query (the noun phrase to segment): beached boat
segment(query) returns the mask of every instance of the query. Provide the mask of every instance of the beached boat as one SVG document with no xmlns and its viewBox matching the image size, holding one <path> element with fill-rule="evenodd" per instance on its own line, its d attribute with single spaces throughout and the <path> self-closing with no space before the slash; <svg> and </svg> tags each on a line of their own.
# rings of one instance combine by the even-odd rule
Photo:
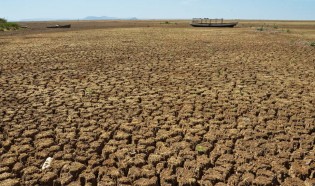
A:
<svg viewBox="0 0 315 186">
<path fill-rule="evenodd" d="M 71 28 L 71 24 L 66 24 L 68 25 L 57 25 L 49 26 L 46 28 Z"/>
<path fill-rule="evenodd" d="M 196 27 L 234 27 L 239 23 L 237 22 L 233 22 L 225 23 L 224 24 L 223 19 L 217 19 L 201 18 L 194 18 L 191 23 L 191 26 Z"/>
</svg>

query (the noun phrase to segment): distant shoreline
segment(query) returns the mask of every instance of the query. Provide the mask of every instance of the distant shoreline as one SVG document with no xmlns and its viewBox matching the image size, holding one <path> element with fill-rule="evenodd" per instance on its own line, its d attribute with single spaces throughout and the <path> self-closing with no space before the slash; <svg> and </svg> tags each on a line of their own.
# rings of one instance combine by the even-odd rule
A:
<svg viewBox="0 0 315 186">
<path fill-rule="evenodd" d="M 186 20 L 190 20 L 193 18 L 189 19 L 178 19 L 174 18 L 166 19 L 149 19 L 131 18 L 122 18 L 104 19 L 88 19 L 85 18 L 81 19 L 47 19 L 39 20 L 41 19 L 35 20 L 37 19 L 16 20 L 10 20 L 8 21 L 15 22 L 54 22 L 58 21 L 62 22 L 69 21 L 156 21 L 171 20 L 171 21 L 178 20 L 182 20 L 180 21 Z M 272 21 L 291 22 L 314 22 L 315 20 L 289 20 L 271 19 L 244 19 L 222 18 L 225 20 L 247 21 L 263 21 L 270 22 L 268 21 L 274 22 Z M 217 18 L 210 18 L 212 19 L 216 19 Z M 219 18 L 218 19 L 222 19 L 220 18 Z"/>
<path fill-rule="evenodd" d="M 62 32 L 75 31 L 85 30 L 102 29 L 125 28 L 171 28 L 192 28 L 190 24 L 192 20 L 188 19 L 162 19 L 158 20 L 71 20 L 49 21 L 32 21 L 16 22 L 21 26 L 25 27 L 27 29 L 20 29 L 15 31 L 5 32 L 1 32 L 0 36 L 11 35 L 24 35 L 42 33 Z M 263 27 L 277 28 L 280 30 L 291 30 L 303 28 L 309 30 L 315 30 L 315 21 L 311 21 L 307 20 L 306 21 L 298 20 L 300 21 L 291 20 L 293 21 L 283 20 L 251 20 L 229 19 L 224 20 L 227 21 L 236 21 L 239 23 L 235 29 L 248 29 L 246 28 L 257 30 L 254 28 Z M 57 25 L 64 25 L 71 24 L 71 28 L 57 29 L 50 29 L 46 27 Z"/>
</svg>

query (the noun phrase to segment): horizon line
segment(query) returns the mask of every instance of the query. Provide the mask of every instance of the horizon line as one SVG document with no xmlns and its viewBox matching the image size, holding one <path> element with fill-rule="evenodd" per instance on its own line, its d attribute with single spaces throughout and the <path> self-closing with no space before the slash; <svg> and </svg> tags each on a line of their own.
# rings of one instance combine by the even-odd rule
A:
<svg viewBox="0 0 315 186">
<path fill-rule="evenodd" d="M 64 18 L 59 19 L 47 18 L 30 18 L 19 20 L 12 20 L 8 19 L 8 21 L 13 22 L 41 22 L 60 21 L 138 21 L 157 20 L 190 20 L 194 18 L 139 18 L 135 17 L 127 18 L 116 18 L 112 17 L 108 19 L 86 19 L 88 16 L 87 17 L 79 19 L 71 18 Z M 217 19 L 234 20 L 253 21 L 306 21 L 310 22 L 315 21 L 315 19 L 259 19 L 243 18 L 245 19 L 239 18 L 210 18 L 213 19 Z M 97 16 L 93 16 L 91 17 L 96 17 L 97 18 Z M 199 17 L 193 17 L 196 18 L 201 18 Z M 102 17 L 104 16 L 99 16 Z"/>
</svg>

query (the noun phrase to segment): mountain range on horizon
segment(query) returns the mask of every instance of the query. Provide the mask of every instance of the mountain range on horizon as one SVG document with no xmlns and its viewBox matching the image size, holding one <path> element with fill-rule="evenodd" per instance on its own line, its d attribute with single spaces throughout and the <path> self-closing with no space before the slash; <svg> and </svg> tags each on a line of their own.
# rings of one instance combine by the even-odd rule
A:
<svg viewBox="0 0 315 186">
<path fill-rule="evenodd" d="M 105 16 L 87 16 L 87 17 L 79 19 L 75 19 L 71 18 L 73 19 L 61 18 L 57 19 L 49 18 L 33 18 L 18 20 L 21 21 L 58 21 L 75 20 L 137 20 L 139 19 L 135 17 L 127 18 L 121 18 Z"/>
</svg>

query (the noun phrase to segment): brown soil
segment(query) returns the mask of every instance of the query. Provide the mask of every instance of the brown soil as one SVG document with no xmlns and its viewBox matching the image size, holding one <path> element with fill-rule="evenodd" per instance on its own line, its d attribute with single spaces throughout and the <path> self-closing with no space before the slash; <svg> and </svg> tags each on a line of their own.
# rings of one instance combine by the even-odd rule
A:
<svg viewBox="0 0 315 186">
<path fill-rule="evenodd" d="M 167 25 L 157 21 L 136 21 L 132 22 L 73 22 L 73 28 L 56 30 L 42 29 L 53 23 L 30 23 L 31 29 L 22 31 L 0 33 L 0 185 L 173 185 L 314 185 L 315 173 L 315 80 L 315 48 L 307 44 L 314 39 L 314 33 L 305 28 L 311 26 L 307 23 L 290 33 L 276 29 L 259 32 L 247 23 L 235 29 L 191 28 L 185 21 Z M 54 158 L 50 168 L 41 171 L 42 165 L 48 157 Z M 282 24 L 290 26 L 290 21 Z"/>
</svg>

